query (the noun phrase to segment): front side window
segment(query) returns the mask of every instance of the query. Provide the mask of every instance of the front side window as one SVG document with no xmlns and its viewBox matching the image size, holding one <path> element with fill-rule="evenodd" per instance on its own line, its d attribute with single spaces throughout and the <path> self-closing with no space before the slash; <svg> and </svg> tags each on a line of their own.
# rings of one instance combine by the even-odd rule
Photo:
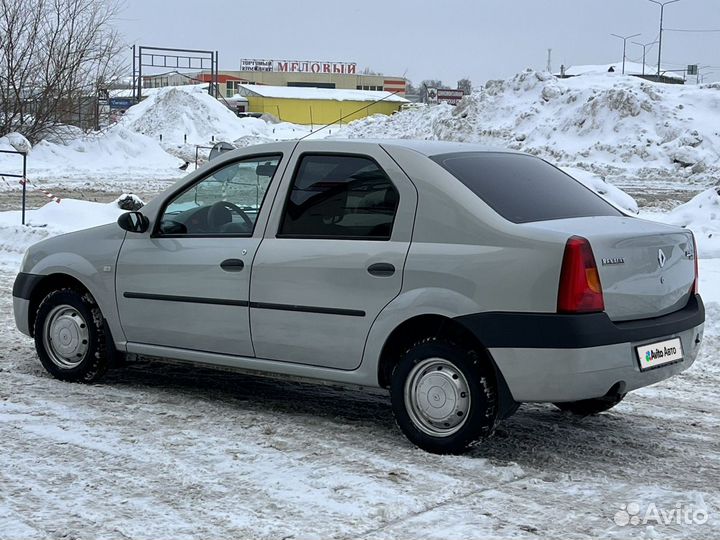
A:
<svg viewBox="0 0 720 540">
<path fill-rule="evenodd" d="M 386 240 L 390 238 L 399 200 L 398 192 L 384 171 L 370 158 L 359 156 L 335 155 L 304 155 L 300 161 L 290 190 L 278 236 L 314 238 L 332 238 Z"/>
<path fill-rule="evenodd" d="M 159 234 L 167 235 L 251 235 L 266 192 L 282 157 L 278 155 L 253 158 L 229 164 L 216 171 L 178 195 L 167 206 L 160 221 Z"/>
</svg>

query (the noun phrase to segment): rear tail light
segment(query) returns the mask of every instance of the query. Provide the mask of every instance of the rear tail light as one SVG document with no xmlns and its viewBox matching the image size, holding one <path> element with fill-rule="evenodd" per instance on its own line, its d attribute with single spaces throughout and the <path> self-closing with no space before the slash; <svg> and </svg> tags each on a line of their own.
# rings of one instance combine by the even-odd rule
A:
<svg viewBox="0 0 720 540">
<path fill-rule="evenodd" d="M 699 288 L 699 275 L 698 258 L 697 243 L 693 233 L 691 233 L 693 241 L 694 261 L 694 280 L 692 288 L 692 294 L 698 294 Z"/>
<path fill-rule="evenodd" d="M 560 313 L 576 313 L 599 312 L 604 311 L 604 302 L 602 288 L 596 263 L 588 240 L 578 236 L 573 236 L 567 241 L 563 257 L 558 294 L 557 308 Z"/>
</svg>

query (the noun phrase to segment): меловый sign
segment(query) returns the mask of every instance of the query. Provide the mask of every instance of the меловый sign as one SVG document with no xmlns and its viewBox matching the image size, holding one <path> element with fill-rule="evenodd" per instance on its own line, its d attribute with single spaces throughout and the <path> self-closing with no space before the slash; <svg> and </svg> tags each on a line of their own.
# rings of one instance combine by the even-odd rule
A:
<svg viewBox="0 0 720 540">
<path fill-rule="evenodd" d="M 240 64 L 240 71 L 256 71 L 279 72 L 306 73 L 350 74 L 357 74 L 357 64 L 345 62 L 313 61 L 283 60 L 241 59 Z"/>
</svg>

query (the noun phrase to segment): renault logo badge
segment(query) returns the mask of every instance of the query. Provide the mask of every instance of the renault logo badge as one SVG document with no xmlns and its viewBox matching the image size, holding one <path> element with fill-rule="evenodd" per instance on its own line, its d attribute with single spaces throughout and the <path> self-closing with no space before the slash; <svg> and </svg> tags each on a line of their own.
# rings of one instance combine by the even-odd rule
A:
<svg viewBox="0 0 720 540">
<path fill-rule="evenodd" d="M 658 259 L 659 267 L 662 268 L 664 267 L 666 261 L 666 257 L 662 249 L 658 249 Z"/>
</svg>

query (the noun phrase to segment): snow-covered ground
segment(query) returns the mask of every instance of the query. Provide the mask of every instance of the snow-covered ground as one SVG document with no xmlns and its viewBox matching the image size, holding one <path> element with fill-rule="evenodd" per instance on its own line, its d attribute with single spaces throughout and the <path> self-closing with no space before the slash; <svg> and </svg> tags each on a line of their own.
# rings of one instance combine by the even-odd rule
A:
<svg viewBox="0 0 720 540">
<path fill-rule="evenodd" d="M 388 397 L 183 366 L 137 363 L 111 373 L 100 383 L 88 386 L 55 381 L 39 366 L 32 342 L 13 327 L 10 290 L 25 247 L 42 238 L 75 228 L 112 221 L 120 212 L 116 205 L 64 200 L 28 213 L 29 228 L 16 226 L 17 212 L 0 213 L 0 371 L 0 539 L 33 538 L 188 538 L 217 537 L 288 538 L 342 538 L 635 537 L 709 538 L 720 526 L 720 405 L 716 400 L 720 376 L 720 258 L 701 258 L 701 291 L 708 305 L 705 344 L 695 366 L 678 377 L 630 394 L 618 408 L 597 417 L 580 419 L 565 415 L 548 405 L 526 405 L 500 427 L 495 436 L 463 457 L 440 457 L 424 453 L 408 443 L 393 424 Z M 710 230 L 716 199 L 706 192 L 675 212 L 655 215 L 641 210 L 640 216 L 678 223 L 687 213 L 698 230 Z M 696 512 L 701 522 L 690 524 L 648 522 L 643 525 L 623 525 L 622 506 L 638 504 L 642 516 L 656 508 L 670 513 L 679 507 Z M 718 256 L 702 247 L 707 238 L 699 237 L 701 253 Z"/>
<path fill-rule="evenodd" d="M 387 397 L 187 367 L 143 363 L 112 372 L 100 384 L 85 385 L 56 382 L 39 366 L 31 340 L 15 332 L 10 301 L 13 273 L 0 269 L 0 326 L 3 330 L 0 356 L 0 538 L 321 538 L 487 538 L 491 537 L 622 538 L 712 538 L 720 526 L 720 406 L 716 398 L 720 374 L 720 296 L 708 304 L 708 324 L 703 352 L 693 368 L 672 380 L 632 393 L 614 411 L 592 418 L 573 418 L 545 405 L 523 406 L 491 439 L 463 457 L 443 457 L 427 454 L 410 445 L 394 426 Z M 670 513 L 679 505 L 708 515 L 706 524 L 619 526 L 613 520 L 623 505 L 639 503 L 643 515 L 651 504 Z M 711 273 L 702 260 L 703 291 Z M 709 269 L 720 279 L 720 267 L 714 259 Z"/>
<path fill-rule="evenodd" d="M 605 74 L 560 81 L 531 71 L 507 81 L 493 83 L 455 109 L 441 106 L 360 121 L 341 130 L 345 136 L 443 138 L 518 148 L 546 157 L 622 208 L 639 216 L 688 227 L 697 235 L 700 251 L 700 287 L 707 309 L 705 343 L 695 366 L 678 377 L 630 394 L 618 407 L 597 417 L 578 419 L 545 405 L 525 405 L 493 437 L 465 456 L 441 457 L 424 453 L 407 442 L 393 423 L 388 397 L 183 366 L 133 363 L 91 386 L 56 382 L 40 367 L 31 340 L 16 331 L 12 317 L 12 283 L 26 246 L 54 234 L 116 220 L 118 206 L 65 199 L 28 212 L 28 227 L 19 226 L 19 212 L 0 212 L 0 490 L 0 540 L 24 538 L 371 538 L 629 538 L 713 538 L 720 527 L 720 296 L 720 193 L 710 188 L 718 171 L 720 87 L 672 88 Z M 193 89 L 154 92 L 113 129 L 66 144 L 41 143 L 31 150 L 31 179 L 99 188 L 111 198 L 139 186 L 156 192 L 181 173 L 176 168 L 191 147 L 222 137 L 246 143 L 294 137 L 304 128 L 236 118 Z M 624 524 L 638 504 L 640 518 L 655 505 L 672 523 Z M 620 188 L 631 184 L 633 195 L 656 189 L 654 204 L 639 204 Z M 676 519 L 678 508 L 706 518 L 690 525 Z M 680 153 L 695 164 L 677 163 Z"/>
</svg>

